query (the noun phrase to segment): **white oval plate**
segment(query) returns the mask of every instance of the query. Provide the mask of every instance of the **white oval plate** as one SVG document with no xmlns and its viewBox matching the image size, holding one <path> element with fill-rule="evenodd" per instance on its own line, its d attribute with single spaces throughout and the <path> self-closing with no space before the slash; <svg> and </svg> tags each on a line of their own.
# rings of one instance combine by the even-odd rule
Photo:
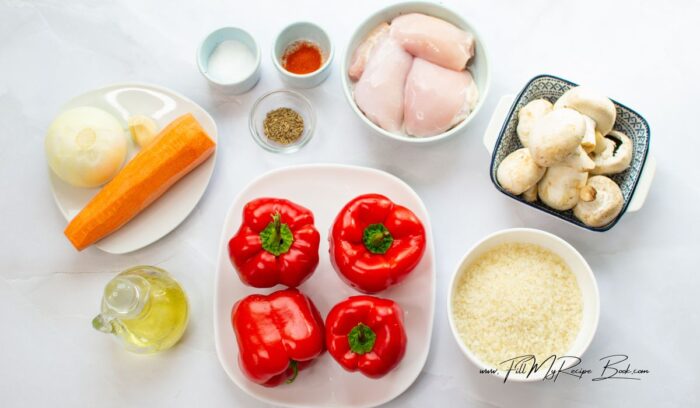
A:
<svg viewBox="0 0 700 408">
<path fill-rule="evenodd" d="M 234 383 L 251 396 L 272 404 L 293 407 L 371 407 L 390 401 L 408 388 L 421 372 L 428 355 L 433 322 L 435 290 L 435 264 L 432 234 L 427 211 L 421 199 L 406 183 L 391 175 L 375 169 L 340 165 L 318 164 L 289 167 L 271 171 L 254 180 L 238 194 L 229 211 L 223 227 L 215 282 L 214 321 L 216 347 L 221 364 Z M 350 296 L 359 294 L 340 280 L 330 263 L 327 236 L 335 216 L 349 200 L 364 193 L 379 193 L 412 210 L 424 224 L 427 234 L 427 246 L 425 254 L 418 266 L 404 282 L 376 295 L 395 300 L 405 312 L 405 326 L 408 337 L 407 350 L 404 358 L 398 367 L 381 379 L 372 380 L 359 373 L 350 373 L 343 370 L 328 353 L 324 353 L 313 365 L 301 372 L 294 383 L 268 388 L 249 382 L 238 367 L 238 348 L 230 320 L 230 313 L 235 302 L 252 293 L 270 293 L 284 288 L 257 289 L 243 285 L 229 259 L 227 245 L 230 238 L 239 228 L 244 204 L 258 197 L 277 197 L 290 199 L 314 212 L 315 224 L 321 235 L 320 262 L 315 272 L 299 289 L 313 300 L 324 318 L 332 306 Z"/>
<path fill-rule="evenodd" d="M 153 85 L 133 83 L 120 83 L 89 91 L 72 99 L 61 108 L 61 112 L 81 106 L 91 106 L 100 108 L 112 114 L 121 121 L 129 141 L 128 161 L 136 154 L 139 148 L 132 142 L 127 129 L 127 120 L 131 115 L 140 114 L 150 116 L 162 128 L 179 116 L 186 113 L 192 113 L 213 140 L 217 141 L 217 127 L 211 116 L 201 107 L 187 98 L 171 90 Z M 98 248 L 111 254 L 123 254 L 137 250 L 158 240 L 177 227 L 192 211 L 204 193 L 213 172 L 216 152 L 209 159 L 180 180 L 156 201 L 121 228 L 94 245 Z M 51 186 L 54 198 L 64 217 L 69 221 L 87 204 L 100 188 L 81 188 L 72 186 L 60 179 L 49 169 Z"/>
</svg>

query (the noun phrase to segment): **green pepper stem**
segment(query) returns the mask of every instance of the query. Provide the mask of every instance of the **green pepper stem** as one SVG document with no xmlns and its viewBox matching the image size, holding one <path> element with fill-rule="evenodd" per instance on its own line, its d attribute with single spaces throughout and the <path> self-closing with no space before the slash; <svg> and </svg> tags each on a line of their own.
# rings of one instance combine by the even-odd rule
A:
<svg viewBox="0 0 700 408">
<path fill-rule="evenodd" d="M 363 232 L 363 243 L 368 251 L 375 254 L 383 254 L 387 252 L 393 243 L 393 236 L 383 224 L 379 223 L 375 224 L 371 224 L 366 227 Z"/>
<path fill-rule="evenodd" d="M 281 217 L 280 213 L 274 213 L 272 216 L 272 221 L 274 229 L 273 230 L 273 238 L 274 242 L 277 242 L 279 246 L 280 245 L 282 244 L 281 231 Z"/>
<path fill-rule="evenodd" d="M 374 246 L 378 246 L 382 244 L 382 243 L 386 236 L 387 238 L 391 234 L 387 231 L 380 232 L 378 231 L 371 234 L 369 239 L 370 245 Z"/>
<path fill-rule="evenodd" d="M 376 333 L 368 326 L 363 323 L 358 323 L 347 335 L 349 347 L 352 352 L 361 355 L 368 353 L 372 351 L 376 341 Z"/>
<path fill-rule="evenodd" d="M 272 220 L 260 234 L 262 248 L 275 256 L 278 256 L 289 251 L 294 239 L 293 233 L 287 224 L 281 222 L 281 213 L 277 212 L 271 215 Z"/>
<path fill-rule="evenodd" d="M 297 361 L 293 360 L 290 360 L 289 368 L 290 367 L 291 367 L 293 371 L 293 372 L 292 376 L 287 379 L 285 383 L 289 384 L 293 383 L 296 378 L 297 378 L 299 370 L 298 369 L 298 365 Z"/>
</svg>

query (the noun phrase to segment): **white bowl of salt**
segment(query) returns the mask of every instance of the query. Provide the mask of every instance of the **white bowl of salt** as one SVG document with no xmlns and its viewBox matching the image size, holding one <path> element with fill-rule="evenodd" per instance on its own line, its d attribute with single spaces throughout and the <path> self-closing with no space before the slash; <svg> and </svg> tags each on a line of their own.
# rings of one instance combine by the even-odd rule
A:
<svg viewBox="0 0 700 408">
<path fill-rule="evenodd" d="M 246 92 L 256 85 L 260 77 L 260 71 L 261 59 L 259 46 L 253 37 L 246 31 L 236 27 L 223 27 L 212 32 L 204 40 L 197 51 L 197 64 L 200 71 L 210 84 L 216 88 L 232 94 L 241 94 Z"/>
</svg>

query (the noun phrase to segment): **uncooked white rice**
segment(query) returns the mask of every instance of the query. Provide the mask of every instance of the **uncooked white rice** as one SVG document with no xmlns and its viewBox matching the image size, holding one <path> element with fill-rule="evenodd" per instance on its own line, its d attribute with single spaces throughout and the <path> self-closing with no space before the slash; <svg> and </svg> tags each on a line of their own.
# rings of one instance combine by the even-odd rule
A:
<svg viewBox="0 0 700 408">
<path fill-rule="evenodd" d="M 582 295 L 576 279 L 567 264 L 557 255 L 539 245 L 518 243 L 501 245 L 483 254 L 466 268 L 459 281 L 452 301 L 455 323 L 465 345 L 484 362 L 498 368 L 502 361 L 525 355 L 534 355 L 539 362 L 552 355 L 563 355 L 568 351 L 580 329 L 582 317 Z"/>
</svg>

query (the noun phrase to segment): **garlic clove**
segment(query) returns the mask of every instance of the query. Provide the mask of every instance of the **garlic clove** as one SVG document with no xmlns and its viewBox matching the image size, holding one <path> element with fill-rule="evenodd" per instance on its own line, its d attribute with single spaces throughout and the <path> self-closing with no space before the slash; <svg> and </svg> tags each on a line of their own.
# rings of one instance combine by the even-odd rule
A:
<svg viewBox="0 0 700 408">
<path fill-rule="evenodd" d="M 156 124 L 150 117 L 143 115 L 133 115 L 128 120 L 128 127 L 133 140 L 136 144 L 142 148 L 144 148 L 151 144 L 158 134 L 158 129 Z"/>
</svg>

